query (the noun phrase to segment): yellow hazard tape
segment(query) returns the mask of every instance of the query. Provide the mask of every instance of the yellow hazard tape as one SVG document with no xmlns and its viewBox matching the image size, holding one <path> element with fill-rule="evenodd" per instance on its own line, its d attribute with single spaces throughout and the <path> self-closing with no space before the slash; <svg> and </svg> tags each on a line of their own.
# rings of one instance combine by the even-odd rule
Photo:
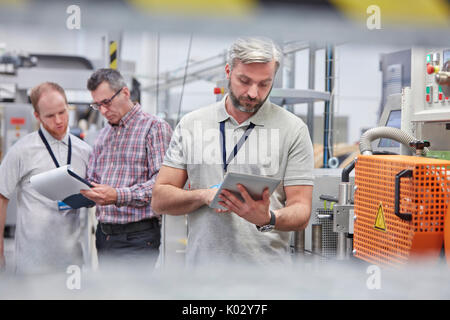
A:
<svg viewBox="0 0 450 320">
<path fill-rule="evenodd" d="M 110 58 L 110 68 L 113 69 L 117 69 L 117 42 L 115 41 L 111 41 L 113 42 L 110 42 L 109 50 Z"/>
</svg>

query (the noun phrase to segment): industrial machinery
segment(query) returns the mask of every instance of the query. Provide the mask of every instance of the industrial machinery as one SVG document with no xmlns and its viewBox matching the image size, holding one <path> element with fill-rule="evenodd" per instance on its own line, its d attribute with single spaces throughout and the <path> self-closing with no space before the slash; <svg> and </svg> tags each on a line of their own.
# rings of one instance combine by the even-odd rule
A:
<svg viewBox="0 0 450 320">
<path fill-rule="evenodd" d="M 425 142 L 412 140 L 409 144 L 415 148 L 418 156 L 392 155 L 369 155 L 364 151 L 364 144 L 360 143 L 362 154 L 356 161 L 355 170 L 355 181 L 356 189 L 354 199 L 354 237 L 353 250 L 354 256 L 372 263 L 389 264 L 405 263 L 418 257 L 424 257 L 434 259 L 438 257 L 443 246 L 444 220 L 450 198 L 450 161 L 425 157 L 421 156 L 424 149 L 429 144 Z"/>
<path fill-rule="evenodd" d="M 403 88 L 401 94 L 396 93 L 387 97 L 384 111 L 380 119 L 383 126 L 366 131 L 360 139 L 360 155 L 343 170 L 337 197 L 322 194 L 321 199 L 334 202 L 333 208 L 327 212 L 320 210 L 315 214 L 319 218 L 326 218 L 333 222 L 333 232 L 336 236 L 336 259 L 358 258 L 373 264 L 393 266 L 410 263 L 420 258 L 435 261 L 445 253 L 446 259 L 450 263 L 450 227 L 449 214 L 450 192 L 450 141 L 447 134 L 450 129 L 450 50 L 436 49 L 412 48 L 411 53 L 411 85 Z M 349 172 L 354 169 L 355 178 L 354 185 L 349 180 Z M 321 237 L 328 236 L 322 231 Z"/>
<path fill-rule="evenodd" d="M 32 109 L 31 105 L 23 103 L 0 103 L 0 127 L 1 147 L 0 160 L 2 158 L 13 144 L 22 137 L 33 131 L 36 126 L 36 121 L 32 113 Z M 10 200 L 7 211 L 7 216 L 5 224 L 6 226 L 5 235 L 12 237 L 14 233 L 14 229 L 16 222 L 16 196 L 13 195 Z"/>
</svg>

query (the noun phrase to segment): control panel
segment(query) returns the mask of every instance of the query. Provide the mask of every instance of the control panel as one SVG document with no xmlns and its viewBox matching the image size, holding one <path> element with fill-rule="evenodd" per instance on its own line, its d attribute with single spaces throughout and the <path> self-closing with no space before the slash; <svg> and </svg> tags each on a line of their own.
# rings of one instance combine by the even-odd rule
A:
<svg viewBox="0 0 450 320">
<path fill-rule="evenodd" d="M 444 88 L 436 80 L 436 76 L 442 71 L 447 71 L 447 67 L 450 63 L 450 49 L 442 50 L 428 51 L 425 57 L 424 63 L 426 64 L 425 82 L 425 109 L 433 109 L 437 108 L 450 107 L 450 95 L 446 95 L 447 91 L 442 89 Z"/>
</svg>

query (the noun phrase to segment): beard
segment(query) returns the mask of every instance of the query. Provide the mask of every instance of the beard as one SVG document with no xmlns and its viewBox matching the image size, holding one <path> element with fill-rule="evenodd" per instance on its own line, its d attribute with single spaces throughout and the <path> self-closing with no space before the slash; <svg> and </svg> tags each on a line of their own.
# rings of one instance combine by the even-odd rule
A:
<svg viewBox="0 0 450 320">
<path fill-rule="evenodd" d="M 67 131 L 68 127 L 68 123 L 66 123 L 62 129 L 54 130 L 47 126 L 45 123 L 41 122 L 42 125 L 46 131 L 50 134 L 56 139 L 62 139 L 65 135 Z"/>
<path fill-rule="evenodd" d="M 231 81 L 229 81 L 228 84 L 229 96 L 231 100 L 233 106 L 242 112 L 253 113 L 259 110 L 260 108 L 265 102 L 269 96 L 272 89 L 272 87 L 266 97 L 264 99 L 252 98 L 247 95 L 242 95 L 238 97 L 237 98 L 231 87 Z"/>
</svg>

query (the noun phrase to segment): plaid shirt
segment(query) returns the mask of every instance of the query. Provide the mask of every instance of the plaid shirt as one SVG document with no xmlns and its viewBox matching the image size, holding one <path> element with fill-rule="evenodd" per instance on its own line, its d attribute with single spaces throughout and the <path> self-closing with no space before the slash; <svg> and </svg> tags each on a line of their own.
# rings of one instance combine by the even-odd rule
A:
<svg viewBox="0 0 450 320">
<path fill-rule="evenodd" d="M 96 183 L 108 185 L 116 189 L 118 198 L 115 205 L 97 205 L 96 216 L 100 222 L 105 223 L 123 224 L 150 218 L 156 216 L 150 205 L 152 194 L 152 189 L 161 166 L 172 135 L 172 130 L 168 123 L 152 115 L 143 112 L 139 104 L 136 104 L 120 121 L 118 125 L 107 124 L 101 131 L 95 143 L 93 151 L 90 157 L 87 175 L 88 180 Z"/>
</svg>

